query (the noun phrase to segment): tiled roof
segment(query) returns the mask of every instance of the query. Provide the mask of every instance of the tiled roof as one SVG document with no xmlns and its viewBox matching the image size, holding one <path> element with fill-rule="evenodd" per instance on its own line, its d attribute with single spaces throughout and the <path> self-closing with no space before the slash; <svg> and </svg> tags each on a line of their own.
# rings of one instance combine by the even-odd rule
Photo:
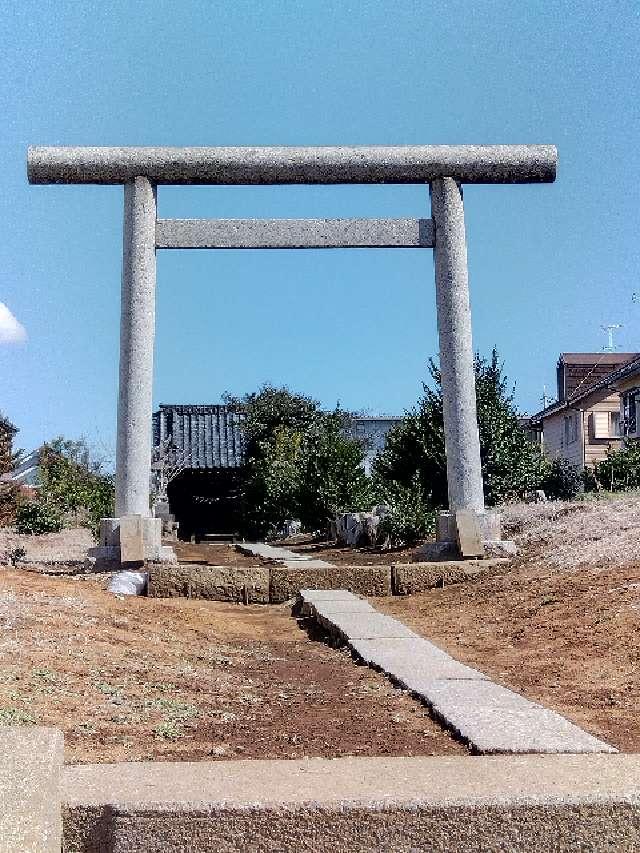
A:
<svg viewBox="0 0 640 853">
<path fill-rule="evenodd" d="M 237 468 L 245 463 L 245 448 L 241 425 L 244 415 L 225 405 L 162 405 L 153 415 L 153 445 L 158 446 L 161 440 L 168 438 L 179 453 L 185 453 L 188 468 L 196 469 Z"/>
</svg>

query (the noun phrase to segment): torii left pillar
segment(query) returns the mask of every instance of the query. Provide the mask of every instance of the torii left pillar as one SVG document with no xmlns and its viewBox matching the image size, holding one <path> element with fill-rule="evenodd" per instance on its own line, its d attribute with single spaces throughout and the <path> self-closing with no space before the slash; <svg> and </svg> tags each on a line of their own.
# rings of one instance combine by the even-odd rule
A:
<svg viewBox="0 0 640 853">
<path fill-rule="evenodd" d="M 161 555 L 161 519 L 151 517 L 149 502 L 149 481 L 151 465 L 153 366 L 155 327 L 156 257 L 156 188 L 147 177 L 136 177 L 124 184 L 123 262 L 122 267 L 119 383 L 116 459 L 116 518 L 102 520 L 99 540 L 105 557 L 118 559 L 115 549 L 122 550 L 122 559 L 126 561 L 124 536 L 119 535 L 129 526 L 122 519 L 138 517 L 144 544 L 144 560 L 159 560 Z"/>
</svg>

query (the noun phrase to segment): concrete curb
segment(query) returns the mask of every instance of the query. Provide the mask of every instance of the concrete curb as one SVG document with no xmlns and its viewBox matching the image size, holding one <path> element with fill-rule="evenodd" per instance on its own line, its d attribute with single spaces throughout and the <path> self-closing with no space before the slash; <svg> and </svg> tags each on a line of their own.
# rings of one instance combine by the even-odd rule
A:
<svg viewBox="0 0 640 853">
<path fill-rule="evenodd" d="M 60 853 L 61 846 L 60 789 L 60 779 L 63 760 L 63 735 L 57 729 L 24 727 L 0 727 L 0 847 L 0 853 Z"/>
<path fill-rule="evenodd" d="M 298 761 L 249 761 L 186 763 L 148 763 L 65 767 L 63 788 L 65 849 L 71 853 L 176 853 L 190 849 L 205 853 L 232 851 L 374 851 L 503 851 L 636 850 L 640 845 L 640 755 L 564 755 L 556 756 L 313 759 Z"/>
</svg>

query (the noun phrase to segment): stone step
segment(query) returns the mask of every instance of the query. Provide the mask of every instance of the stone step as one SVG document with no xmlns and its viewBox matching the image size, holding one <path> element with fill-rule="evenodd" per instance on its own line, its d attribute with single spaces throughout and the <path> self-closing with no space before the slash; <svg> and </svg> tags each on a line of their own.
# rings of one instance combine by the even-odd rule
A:
<svg viewBox="0 0 640 853">
<path fill-rule="evenodd" d="M 321 603 L 316 606 L 316 620 L 330 633 L 350 642 L 357 639 L 416 638 L 417 636 L 404 625 L 393 618 L 380 613 L 372 608 L 370 612 L 364 612 L 360 609 L 354 609 L 336 611 Z"/>
<path fill-rule="evenodd" d="M 367 640 L 357 639 L 350 642 L 351 649 L 366 663 L 382 671 L 402 686 L 417 693 L 425 683 L 446 679 L 487 679 L 484 674 L 459 662 L 438 647 L 426 640 L 419 637 L 412 638 Z"/>
</svg>

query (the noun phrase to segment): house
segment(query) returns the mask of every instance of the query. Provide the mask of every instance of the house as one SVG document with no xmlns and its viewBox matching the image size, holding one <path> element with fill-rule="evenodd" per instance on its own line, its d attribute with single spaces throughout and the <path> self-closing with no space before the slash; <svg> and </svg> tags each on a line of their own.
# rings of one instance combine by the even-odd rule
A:
<svg viewBox="0 0 640 853">
<path fill-rule="evenodd" d="M 373 461 L 377 454 L 384 449 L 389 431 L 402 421 L 402 417 L 387 415 L 376 416 L 354 415 L 351 419 L 347 431 L 349 435 L 362 443 L 365 452 L 364 465 L 365 472 L 370 475 Z"/>
<path fill-rule="evenodd" d="M 602 353 L 562 353 L 558 361 L 557 370 L 558 400 L 530 418 L 531 430 L 539 430 L 544 453 L 549 459 L 562 458 L 582 469 L 593 466 L 597 462 L 605 458 L 609 448 L 618 449 L 625 431 L 624 420 L 621 416 L 621 393 L 616 383 L 618 375 L 630 376 L 626 369 L 640 361 L 640 353 Z M 636 385 L 640 386 L 640 375 Z"/>
<path fill-rule="evenodd" d="M 40 484 L 40 448 L 38 448 L 21 457 L 19 462 L 14 468 L 3 475 L 3 479 L 20 486 L 27 486 L 37 488 Z"/>
<path fill-rule="evenodd" d="M 608 384 L 618 392 L 620 400 L 620 429 L 625 442 L 640 439 L 640 356 L 615 371 L 607 377 Z"/>
</svg>

